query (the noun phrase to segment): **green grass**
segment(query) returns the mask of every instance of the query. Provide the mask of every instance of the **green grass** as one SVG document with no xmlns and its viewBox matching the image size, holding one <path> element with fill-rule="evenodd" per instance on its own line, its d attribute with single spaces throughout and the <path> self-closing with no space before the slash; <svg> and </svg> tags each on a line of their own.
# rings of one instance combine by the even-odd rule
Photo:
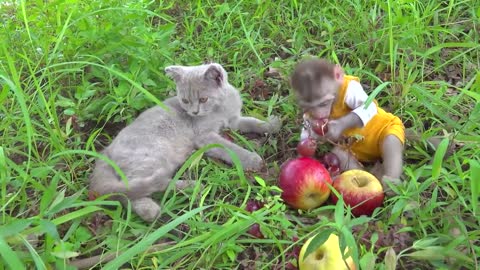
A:
<svg viewBox="0 0 480 270">
<path fill-rule="evenodd" d="M 108 269 L 128 268 L 139 269 L 282 269 L 288 262 L 297 263 L 290 254 L 314 234 L 338 233 L 343 246 L 347 245 L 361 269 L 412 269 L 479 269 L 480 210 L 478 198 L 480 191 L 480 70 L 480 4 L 478 0 L 450 1 L 429 0 L 425 1 L 311 1 L 144 1 L 110 0 L 16 1 L 5 0 L 0 3 L 0 168 L 0 269 L 72 269 L 69 260 L 117 252 L 119 257 L 103 265 Z M 157 196 L 165 211 L 160 221 L 148 225 L 115 202 L 105 199 L 89 200 L 86 183 L 97 152 L 109 142 L 120 128 L 134 119 L 142 111 L 172 94 L 173 84 L 163 73 L 163 67 L 172 64 L 199 64 L 205 61 L 217 61 L 227 68 L 230 80 L 242 93 L 246 114 L 262 117 L 272 114 L 281 116 L 284 122 L 281 134 L 270 137 L 258 147 L 242 135 L 234 134 L 236 142 L 255 148 L 268 162 L 270 173 L 245 174 L 237 167 L 230 167 L 201 157 L 200 152 L 187 162 L 177 177 L 196 179 L 203 185 L 184 192 L 168 191 Z M 288 75 L 295 63 L 307 55 L 318 55 L 342 64 L 346 71 L 360 77 L 370 93 L 385 82 L 390 83 L 375 93 L 381 105 L 400 116 L 408 127 L 422 132 L 422 140 L 408 142 L 405 156 L 405 185 L 371 218 L 354 218 L 340 205 L 326 205 L 312 211 L 294 211 L 282 203 L 275 185 L 279 164 L 293 155 L 299 132 L 299 113 L 288 84 Z M 247 201 L 254 198 L 265 201 L 265 207 L 251 214 L 244 210 Z M 255 80 L 265 81 L 269 98 L 264 100 L 254 91 Z M 424 139 L 436 135 L 445 135 L 446 140 L 434 151 Z M 246 232 L 253 223 L 259 223 L 264 239 L 253 238 Z M 279 69 L 283 78 L 264 78 L 263 73 L 270 67 Z M 375 248 L 359 238 L 363 232 L 366 240 L 380 240 Z M 455 153 L 446 155 L 449 142 L 454 144 Z M 392 241 L 380 239 L 394 235 L 399 236 Z"/>
</svg>

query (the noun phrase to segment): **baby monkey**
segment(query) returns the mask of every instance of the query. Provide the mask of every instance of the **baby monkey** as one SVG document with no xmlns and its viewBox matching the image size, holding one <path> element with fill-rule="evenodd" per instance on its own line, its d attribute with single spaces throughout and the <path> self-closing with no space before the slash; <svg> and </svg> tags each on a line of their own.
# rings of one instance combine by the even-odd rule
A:
<svg viewBox="0 0 480 270">
<path fill-rule="evenodd" d="M 312 132 L 310 125 L 304 125 L 301 135 L 301 140 L 310 137 L 323 142 L 329 141 L 335 144 L 331 152 L 339 158 L 341 171 L 364 168 L 361 162 L 383 162 L 382 167 L 374 166 L 376 171 L 371 171 L 382 183 L 387 188 L 386 181 L 396 185 L 401 183 L 400 179 L 403 169 L 403 154 L 405 139 L 405 128 L 400 118 L 380 108 L 375 100 L 365 108 L 365 103 L 368 97 L 357 77 L 345 75 L 342 68 L 323 59 L 312 58 L 299 63 L 295 68 L 291 77 L 291 85 L 297 98 L 298 103 L 304 113 L 304 121 L 311 119 L 328 119 L 326 132 L 323 137 Z M 340 143 L 348 140 L 350 143 Z"/>
</svg>

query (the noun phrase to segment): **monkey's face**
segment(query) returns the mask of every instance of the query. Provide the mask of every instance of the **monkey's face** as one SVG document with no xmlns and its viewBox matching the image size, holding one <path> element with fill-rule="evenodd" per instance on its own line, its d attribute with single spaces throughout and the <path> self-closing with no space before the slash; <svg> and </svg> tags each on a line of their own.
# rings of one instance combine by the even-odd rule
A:
<svg viewBox="0 0 480 270">
<path fill-rule="evenodd" d="M 343 70 L 339 65 L 335 65 L 321 59 L 314 60 L 310 60 L 299 63 L 294 70 L 291 80 L 291 84 L 296 94 L 298 102 L 304 113 L 308 113 L 315 118 L 329 118 L 331 109 L 337 95 L 339 88 L 343 82 Z"/>
<path fill-rule="evenodd" d="M 313 117 L 318 119 L 325 118 L 329 118 L 332 106 L 336 98 L 338 90 L 340 86 L 338 82 L 332 79 L 324 78 L 320 81 L 315 84 L 311 85 L 311 89 L 304 89 L 298 92 L 298 102 L 303 112 L 309 114 Z"/>
</svg>

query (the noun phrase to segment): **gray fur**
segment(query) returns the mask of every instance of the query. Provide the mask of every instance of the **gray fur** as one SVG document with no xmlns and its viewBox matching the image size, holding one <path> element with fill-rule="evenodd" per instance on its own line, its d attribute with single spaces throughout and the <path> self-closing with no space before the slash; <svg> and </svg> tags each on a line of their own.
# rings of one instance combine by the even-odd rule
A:
<svg viewBox="0 0 480 270">
<path fill-rule="evenodd" d="M 281 123 L 275 116 L 266 122 L 252 117 L 241 116 L 242 101 L 238 91 L 228 81 L 227 73 L 220 64 L 213 63 L 199 66 L 170 66 L 165 69 L 166 74 L 175 80 L 177 95 L 162 102 L 171 110 L 167 111 L 158 106 L 153 107 L 143 112 L 131 124 L 124 128 L 102 153 L 115 162 L 125 174 L 129 183 L 128 189 L 115 172 L 113 168 L 102 160 L 98 160 L 91 176 L 90 189 L 100 195 L 114 193 L 124 193 L 131 201 L 133 210 L 144 220 L 151 221 L 160 215 L 160 206 L 150 198 L 152 193 L 165 190 L 177 170 L 194 151 L 209 144 L 221 144 L 236 152 L 245 170 L 259 170 L 263 165 L 263 160 L 257 153 L 249 151 L 223 138 L 219 133 L 224 128 L 237 129 L 242 132 L 275 133 L 280 129 Z M 207 156 L 218 158 L 230 164 L 232 160 L 225 150 L 217 147 L 206 152 Z M 180 189 L 190 185 L 189 181 L 178 180 L 175 187 Z M 125 204 L 125 196 L 113 196 Z"/>
</svg>

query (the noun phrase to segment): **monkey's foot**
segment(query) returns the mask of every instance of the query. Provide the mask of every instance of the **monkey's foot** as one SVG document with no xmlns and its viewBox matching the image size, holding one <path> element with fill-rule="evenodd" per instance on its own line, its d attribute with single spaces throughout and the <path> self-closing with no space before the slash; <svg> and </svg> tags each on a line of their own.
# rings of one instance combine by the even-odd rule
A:
<svg viewBox="0 0 480 270">
<path fill-rule="evenodd" d="M 398 186 L 402 184 L 403 183 L 399 178 L 395 178 L 384 175 L 381 179 L 381 181 L 385 194 L 389 197 L 391 197 L 397 195 L 390 187 L 389 184 L 394 186 Z"/>
</svg>

